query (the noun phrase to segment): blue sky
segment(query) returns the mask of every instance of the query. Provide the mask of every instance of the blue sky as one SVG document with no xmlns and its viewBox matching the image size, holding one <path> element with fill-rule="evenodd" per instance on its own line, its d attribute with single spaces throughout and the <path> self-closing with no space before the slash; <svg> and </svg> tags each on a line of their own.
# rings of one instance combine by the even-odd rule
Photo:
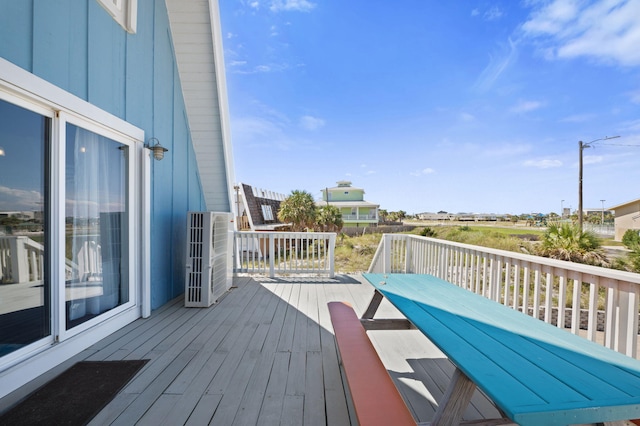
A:
<svg viewBox="0 0 640 426">
<path fill-rule="evenodd" d="M 320 190 L 344 179 L 366 190 L 365 198 L 390 211 L 403 210 L 409 213 L 441 211 L 499 213 L 559 212 L 561 207 L 578 208 L 578 142 L 619 135 L 618 139 L 596 142 L 584 152 L 584 207 L 612 206 L 640 197 L 640 0 L 617 1 L 539 0 L 514 1 L 358 0 L 336 1 L 308 0 L 226 0 L 220 2 L 236 176 L 237 181 L 286 194 L 301 188 L 320 198 Z"/>
</svg>

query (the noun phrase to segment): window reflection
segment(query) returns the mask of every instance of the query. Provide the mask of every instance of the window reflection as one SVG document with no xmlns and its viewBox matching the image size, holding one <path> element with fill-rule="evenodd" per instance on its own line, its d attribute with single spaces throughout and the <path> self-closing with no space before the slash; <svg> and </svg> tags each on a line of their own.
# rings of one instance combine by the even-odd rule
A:
<svg viewBox="0 0 640 426">
<path fill-rule="evenodd" d="M 128 271 L 127 168 L 128 147 L 122 144 L 71 124 L 67 124 L 66 133 L 66 242 L 66 325 L 69 329 L 128 301 Z"/>
<path fill-rule="evenodd" d="M 48 233 L 45 214 L 47 201 L 45 186 L 46 151 L 50 142 L 50 119 L 0 99 L 0 144 L 2 151 L 0 158 L 0 357 L 51 334 L 50 329 L 50 281 L 47 277 L 46 252 Z"/>
</svg>

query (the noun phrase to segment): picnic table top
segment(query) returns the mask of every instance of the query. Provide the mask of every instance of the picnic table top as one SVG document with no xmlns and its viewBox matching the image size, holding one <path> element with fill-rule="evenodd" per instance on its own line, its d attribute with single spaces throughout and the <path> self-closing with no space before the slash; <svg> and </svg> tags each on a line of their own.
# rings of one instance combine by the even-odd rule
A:
<svg viewBox="0 0 640 426">
<path fill-rule="evenodd" d="M 420 330 L 512 420 L 522 425 L 590 423 L 640 418 L 640 361 L 634 359 L 519 312 L 430 275 L 418 274 L 364 274 L 365 278 Z"/>
</svg>

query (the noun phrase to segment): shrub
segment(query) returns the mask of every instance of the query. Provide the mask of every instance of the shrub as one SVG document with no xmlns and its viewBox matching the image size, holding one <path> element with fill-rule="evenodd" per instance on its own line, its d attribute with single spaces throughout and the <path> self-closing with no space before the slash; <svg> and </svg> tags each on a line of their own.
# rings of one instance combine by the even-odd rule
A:
<svg viewBox="0 0 640 426">
<path fill-rule="evenodd" d="M 600 247 L 600 241 L 594 233 L 587 231 L 582 231 L 577 225 L 566 223 L 550 223 L 544 235 L 541 245 L 538 250 L 538 255 L 555 259 L 606 267 L 609 267 L 609 262 L 604 253 Z"/>
<path fill-rule="evenodd" d="M 628 229 L 623 236 L 622 243 L 628 248 L 632 250 L 636 247 L 640 246 L 640 231 L 632 229 Z"/>
<path fill-rule="evenodd" d="M 436 233 L 433 229 L 429 227 L 426 227 L 421 230 L 420 235 L 426 237 L 433 237 L 437 234 Z"/>
</svg>

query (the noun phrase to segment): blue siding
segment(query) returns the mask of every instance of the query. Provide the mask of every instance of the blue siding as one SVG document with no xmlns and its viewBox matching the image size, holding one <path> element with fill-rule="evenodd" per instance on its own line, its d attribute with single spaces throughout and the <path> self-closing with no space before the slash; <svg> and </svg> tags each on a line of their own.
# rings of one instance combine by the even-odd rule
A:
<svg viewBox="0 0 640 426">
<path fill-rule="evenodd" d="M 156 308 L 183 292 L 186 230 L 186 211 L 191 210 L 203 210 L 205 203 L 192 142 L 173 51 L 166 7 L 164 0 L 138 0 L 137 34 L 127 34 L 95 0 L 67 0 L 45 1 L 21 0 L 17 1 L 3 1 L 0 7 L 0 56 L 71 93 L 143 129 L 147 139 L 155 137 L 170 150 L 162 161 L 152 160 L 151 181 L 151 257 L 153 261 L 151 281 L 152 308 Z"/>
<path fill-rule="evenodd" d="M 69 0 L 63 0 L 54 2 L 38 2 L 33 15 L 34 28 L 38 28 L 33 37 L 33 65 L 32 72 L 44 79 L 84 99 L 87 97 L 87 57 L 88 31 L 87 18 L 88 8 L 86 3 Z M 75 25 L 62 25 L 58 23 L 67 21 L 75 22 Z"/>
<path fill-rule="evenodd" d="M 88 101 L 93 104 L 119 117 L 124 118 L 125 94 L 130 95 L 125 89 L 125 74 L 126 42 L 127 34 L 107 13 L 97 2 L 89 0 L 88 24 L 89 32 L 88 57 Z"/>
<path fill-rule="evenodd" d="M 154 76 L 154 53 L 152 48 L 154 39 L 154 19 L 142 19 L 142 17 L 153 16 L 155 8 L 152 1 L 138 1 L 138 13 L 140 17 L 137 24 L 137 33 L 133 36 L 127 36 L 126 71 L 125 90 L 128 90 L 125 107 L 126 121 L 146 130 L 148 138 L 153 136 L 148 129 L 153 129 L 153 78 L 143 78 L 139 76 Z M 132 97 L 134 93 L 138 95 Z"/>
<path fill-rule="evenodd" d="M 33 0 L 23 0 L 21 1 L 3 1 L 0 16 L 0 56 L 28 71 L 32 71 L 33 19 L 34 11 Z"/>
<path fill-rule="evenodd" d="M 173 281 L 172 296 L 180 295 L 185 289 L 182 287 L 178 287 L 178 283 L 183 282 L 185 274 L 186 256 L 186 235 L 184 231 L 186 228 L 186 213 L 189 207 L 188 194 L 189 171 L 188 158 L 188 148 L 186 144 L 179 144 L 174 142 L 174 154 L 172 157 L 174 170 L 183 170 L 186 172 L 177 177 L 173 181 L 173 195 L 172 246 L 172 263 Z M 180 126 L 176 125 L 174 129 L 174 141 L 189 140 L 188 129 L 186 125 Z M 177 107 L 174 111 L 175 116 L 174 120 L 177 124 L 180 120 L 182 112 Z M 175 86 L 178 95 L 180 86 L 178 80 Z"/>
</svg>

